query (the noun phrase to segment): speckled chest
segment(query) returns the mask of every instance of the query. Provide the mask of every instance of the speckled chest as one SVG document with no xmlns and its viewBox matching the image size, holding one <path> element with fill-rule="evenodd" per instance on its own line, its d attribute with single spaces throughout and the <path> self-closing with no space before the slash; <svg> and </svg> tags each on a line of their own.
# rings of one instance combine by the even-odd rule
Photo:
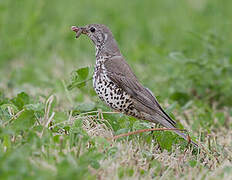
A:
<svg viewBox="0 0 232 180">
<path fill-rule="evenodd" d="M 105 58 L 101 57 L 102 58 L 97 59 L 95 67 L 95 69 L 93 77 L 93 84 L 94 88 L 100 99 L 104 101 L 107 105 L 116 110 L 125 113 L 129 115 L 136 116 L 138 115 L 133 105 L 133 103 L 130 96 L 124 91 L 121 88 L 117 87 L 113 81 L 111 81 L 107 75 L 107 70 L 104 65 Z"/>
</svg>

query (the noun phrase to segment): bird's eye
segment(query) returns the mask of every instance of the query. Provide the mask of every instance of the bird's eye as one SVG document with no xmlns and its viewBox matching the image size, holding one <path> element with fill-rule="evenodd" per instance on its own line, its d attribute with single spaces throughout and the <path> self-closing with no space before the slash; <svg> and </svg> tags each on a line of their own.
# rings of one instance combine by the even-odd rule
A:
<svg viewBox="0 0 232 180">
<path fill-rule="evenodd" d="M 96 29 L 93 27 L 91 27 L 90 30 L 92 33 L 95 32 Z"/>
</svg>

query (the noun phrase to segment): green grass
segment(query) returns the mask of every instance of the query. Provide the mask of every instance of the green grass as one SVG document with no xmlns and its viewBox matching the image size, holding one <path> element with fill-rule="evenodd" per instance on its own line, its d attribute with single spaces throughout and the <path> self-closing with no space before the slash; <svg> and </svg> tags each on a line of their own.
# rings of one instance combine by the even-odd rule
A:
<svg viewBox="0 0 232 180">
<path fill-rule="evenodd" d="M 228 179 L 232 174 L 232 130 L 232 55 L 231 48 L 232 38 L 231 34 L 232 24 L 231 1 L 207 0 L 190 0 L 122 1 L 93 1 L 87 0 L 71 1 L 52 0 L 48 1 L 42 0 L 38 1 L 24 0 L 17 1 L 8 0 L 0 2 L 0 179 L 183 179 Z M 178 124 L 188 130 L 192 138 L 199 141 L 206 151 L 199 151 L 187 146 L 185 141 L 170 132 L 159 132 L 147 133 L 121 138 L 116 141 L 109 140 L 112 136 L 123 133 L 153 127 L 153 124 L 119 114 L 115 114 L 98 99 L 92 87 L 91 77 L 95 60 L 95 50 L 93 44 L 87 37 L 82 36 L 76 41 L 75 34 L 69 29 L 73 25 L 84 25 L 90 23 L 103 23 L 110 27 L 119 45 L 121 51 L 137 76 L 144 85 L 153 91 L 164 108 Z"/>
</svg>

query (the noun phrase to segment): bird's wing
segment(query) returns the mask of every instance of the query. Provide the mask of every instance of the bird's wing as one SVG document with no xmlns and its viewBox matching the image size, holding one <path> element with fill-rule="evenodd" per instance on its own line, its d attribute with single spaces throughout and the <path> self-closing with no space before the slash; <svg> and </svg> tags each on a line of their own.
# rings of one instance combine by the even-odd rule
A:
<svg viewBox="0 0 232 180">
<path fill-rule="evenodd" d="M 141 85 L 129 66 L 122 56 L 115 56 L 105 61 L 104 65 L 107 71 L 108 76 L 118 87 L 122 89 L 130 95 L 144 107 L 150 111 L 152 111 L 151 110 L 165 119 L 172 125 L 175 127 L 176 122 L 172 120 L 165 112 L 161 107 L 155 97 L 151 92 L 151 91 Z M 141 107 L 137 107 L 135 108 L 139 108 Z"/>
</svg>

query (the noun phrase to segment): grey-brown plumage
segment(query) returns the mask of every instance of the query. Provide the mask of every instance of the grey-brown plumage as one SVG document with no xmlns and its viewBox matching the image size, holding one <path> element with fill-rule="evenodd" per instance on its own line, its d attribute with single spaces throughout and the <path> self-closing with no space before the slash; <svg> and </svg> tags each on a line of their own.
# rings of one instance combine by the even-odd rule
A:
<svg viewBox="0 0 232 180">
<path fill-rule="evenodd" d="M 115 110 L 137 118 L 150 121 L 156 123 L 160 124 L 167 128 L 176 128 L 176 122 L 172 120 L 168 114 L 162 109 L 155 97 L 149 89 L 142 86 L 121 54 L 116 42 L 111 32 L 105 25 L 97 24 L 91 24 L 84 27 L 79 27 L 73 26 L 72 30 L 76 32 L 77 39 L 81 34 L 85 34 L 92 40 L 95 45 L 96 49 L 96 62 L 93 80 L 93 85 L 96 92 L 100 98 L 102 100 L 109 106 Z M 175 132 L 182 137 L 187 140 L 188 140 L 187 136 L 183 133 L 177 130 Z M 196 147 L 197 143 L 192 142 Z"/>
</svg>

